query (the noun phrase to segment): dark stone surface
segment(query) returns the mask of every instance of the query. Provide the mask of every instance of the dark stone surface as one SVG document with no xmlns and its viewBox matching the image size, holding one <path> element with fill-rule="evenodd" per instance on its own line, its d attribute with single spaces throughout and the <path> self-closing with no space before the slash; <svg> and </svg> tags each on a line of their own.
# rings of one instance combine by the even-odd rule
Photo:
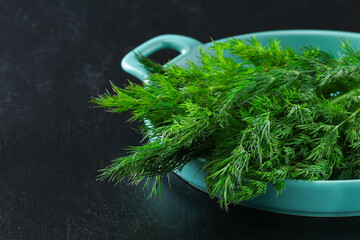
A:
<svg viewBox="0 0 360 240">
<path fill-rule="evenodd" d="M 203 42 L 245 33 L 268 30 L 305 28 L 312 29 L 330 29 L 360 32 L 358 8 L 353 1 L 184 1 L 177 0 L 161 1 L 137 0 L 132 1 L 110 0 L 31 0 L 0 0 L 0 239 L 312 239 L 354 239 L 359 233 L 360 218 L 308 218 L 269 213 L 238 206 L 231 208 L 229 214 L 220 209 L 215 201 L 191 187 L 173 175 L 171 190 L 165 183 L 161 198 L 147 200 L 148 190 L 141 191 L 142 186 L 132 186 L 122 183 L 115 187 L 110 183 L 96 181 L 97 170 L 107 166 L 114 157 L 125 155 L 124 147 L 139 144 L 141 137 L 132 130 L 138 124 L 125 122 L 130 116 L 106 113 L 100 109 L 94 109 L 88 101 L 110 87 L 109 80 L 121 86 L 129 79 L 138 81 L 121 70 L 119 62 L 128 51 L 154 36 L 167 33 L 176 33 L 193 37 Z"/>
</svg>

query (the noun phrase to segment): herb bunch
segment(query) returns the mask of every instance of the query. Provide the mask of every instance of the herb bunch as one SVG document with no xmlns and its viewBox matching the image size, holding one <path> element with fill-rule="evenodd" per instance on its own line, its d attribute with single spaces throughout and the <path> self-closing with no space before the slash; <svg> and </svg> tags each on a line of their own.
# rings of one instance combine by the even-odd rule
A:
<svg viewBox="0 0 360 240">
<path fill-rule="evenodd" d="M 160 178 L 174 170 L 181 170 L 183 166 L 195 157 L 202 157 L 206 159 L 203 168 L 207 175 L 205 179 L 210 197 L 218 197 L 220 205 L 226 208 L 228 204 L 250 199 L 265 192 L 270 183 L 280 192 L 284 189 L 286 179 L 320 180 L 360 178 L 360 51 L 351 47 L 350 42 L 339 41 L 342 52 L 336 58 L 332 52 L 325 52 L 313 46 L 307 46 L 297 50 L 282 47 L 278 40 L 269 40 L 268 45 L 262 45 L 255 37 L 248 40 L 231 39 L 225 42 L 216 42 L 207 50 L 200 49 L 199 62 L 190 61 L 183 67 L 169 63 L 165 68 L 140 55 L 139 60 L 149 71 L 148 84 L 137 84 L 130 82 L 126 88 L 120 88 L 112 84 L 113 94 L 109 92 L 91 100 L 96 104 L 113 112 L 133 111 L 130 120 L 145 120 L 142 130 L 147 142 L 142 145 L 128 148 L 130 155 L 119 158 L 101 172 L 99 178 L 119 182 L 129 177 L 134 184 L 145 179 L 148 184 L 151 178 L 155 178 L 152 193 L 156 193 L 160 186 Z"/>
</svg>

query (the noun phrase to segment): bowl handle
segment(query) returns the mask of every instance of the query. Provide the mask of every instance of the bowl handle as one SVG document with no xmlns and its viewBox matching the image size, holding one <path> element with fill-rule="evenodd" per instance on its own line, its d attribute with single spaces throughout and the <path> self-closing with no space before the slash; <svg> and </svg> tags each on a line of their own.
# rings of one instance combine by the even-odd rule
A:
<svg viewBox="0 0 360 240">
<path fill-rule="evenodd" d="M 157 51 L 163 49 L 171 49 L 179 51 L 181 55 L 179 55 L 173 59 L 176 60 L 183 58 L 194 50 L 198 49 L 197 47 L 202 44 L 200 42 L 192 38 L 180 35 L 170 34 L 166 34 L 155 37 L 147 41 L 134 49 L 134 50 L 130 52 L 122 59 L 121 64 L 123 70 L 132 75 L 143 81 L 148 77 L 148 72 L 139 62 L 137 58 L 135 53 L 141 54 L 145 56 L 148 56 Z"/>
</svg>

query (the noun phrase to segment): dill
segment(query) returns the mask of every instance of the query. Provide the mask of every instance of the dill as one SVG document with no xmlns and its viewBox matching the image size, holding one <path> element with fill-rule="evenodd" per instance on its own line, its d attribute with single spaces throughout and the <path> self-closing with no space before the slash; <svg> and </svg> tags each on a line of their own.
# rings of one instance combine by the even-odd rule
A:
<svg viewBox="0 0 360 240">
<path fill-rule="evenodd" d="M 147 142 L 140 146 L 130 147 L 128 156 L 115 159 L 111 165 L 101 171 L 98 179 L 119 182 L 128 177 L 136 184 L 144 180 L 148 185 L 151 178 L 156 179 L 151 192 L 156 194 L 160 187 L 160 178 L 174 170 L 179 170 L 196 156 L 206 158 L 203 168 L 207 175 L 205 179 L 210 197 L 218 197 L 221 206 L 225 207 L 257 196 L 265 192 L 270 183 L 280 192 L 285 188 L 286 179 L 320 180 L 360 178 L 360 51 L 351 47 L 350 42 L 340 41 L 341 53 L 339 57 L 311 46 L 305 46 L 299 51 L 282 47 L 279 41 L 269 40 L 268 45 L 262 45 L 255 37 L 248 40 L 232 39 L 226 42 L 216 43 L 208 50 L 200 49 L 199 63 L 189 62 L 184 68 L 173 64 L 164 67 L 139 54 L 138 59 L 150 72 L 147 85 L 131 83 L 123 89 L 112 84 L 112 91 L 92 99 L 92 102 L 112 112 L 132 111 L 131 120 L 146 120 L 142 127 L 142 131 Z M 233 59 L 243 60 L 238 62 Z"/>
</svg>

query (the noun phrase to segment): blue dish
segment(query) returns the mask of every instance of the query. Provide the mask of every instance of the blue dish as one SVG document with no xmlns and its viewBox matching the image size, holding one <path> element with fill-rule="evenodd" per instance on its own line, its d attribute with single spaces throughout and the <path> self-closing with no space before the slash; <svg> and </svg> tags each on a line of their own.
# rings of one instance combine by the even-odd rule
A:
<svg viewBox="0 0 360 240">
<path fill-rule="evenodd" d="M 325 217 L 333 217 L 360 216 L 360 180 L 329 180 L 317 181 L 289 180 L 286 180 L 286 188 L 281 194 L 277 194 L 273 187 L 270 185 L 266 193 L 251 200 L 241 202 L 240 204 L 249 207 L 273 212 L 304 216 Z M 121 64 L 123 69 L 130 74 L 145 82 L 148 75 L 147 71 L 143 67 L 137 60 L 134 53 L 140 53 L 146 56 L 162 49 L 171 49 L 179 51 L 179 55 L 169 62 L 182 66 L 189 60 L 196 62 L 199 55 L 199 47 L 206 49 L 211 46 L 213 42 L 203 44 L 193 38 L 177 35 L 170 34 L 168 35 L 163 35 L 153 38 L 142 44 L 124 57 Z M 314 30 L 283 30 L 279 31 L 271 31 L 247 34 L 221 39 L 215 42 L 225 41 L 230 38 L 247 39 L 254 36 L 265 45 L 269 39 L 277 38 L 285 46 L 296 48 L 308 45 L 316 46 L 323 50 L 335 53 L 339 51 L 339 39 L 351 40 L 353 46 L 360 49 L 360 34 L 340 31 Z M 176 174 L 193 186 L 207 193 L 207 189 L 204 180 L 206 173 L 200 171 L 204 159 L 193 159 L 180 171 L 175 171 Z"/>
</svg>

